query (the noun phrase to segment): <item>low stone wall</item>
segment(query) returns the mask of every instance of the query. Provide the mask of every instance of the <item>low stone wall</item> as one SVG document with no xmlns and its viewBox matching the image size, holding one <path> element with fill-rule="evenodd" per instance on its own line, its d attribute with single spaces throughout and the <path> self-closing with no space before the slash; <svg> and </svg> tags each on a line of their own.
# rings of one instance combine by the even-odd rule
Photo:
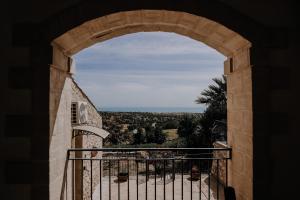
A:
<svg viewBox="0 0 300 200">
<path fill-rule="evenodd" d="M 218 163 L 217 164 L 217 160 L 214 160 L 212 164 L 211 172 L 212 176 L 216 178 L 216 180 L 219 180 L 219 184 L 220 183 L 224 185 L 226 184 L 226 162 L 225 158 L 223 161 L 222 159 L 218 161 Z M 213 154 L 214 157 L 217 158 L 223 158 L 228 157 L 228 152 L 226 151 L 215 151 Z M 229 147 L 226 143 L 219 141 L 218 141 L 213 144 L 214 148 L 227 148 Z"/>
</svg>

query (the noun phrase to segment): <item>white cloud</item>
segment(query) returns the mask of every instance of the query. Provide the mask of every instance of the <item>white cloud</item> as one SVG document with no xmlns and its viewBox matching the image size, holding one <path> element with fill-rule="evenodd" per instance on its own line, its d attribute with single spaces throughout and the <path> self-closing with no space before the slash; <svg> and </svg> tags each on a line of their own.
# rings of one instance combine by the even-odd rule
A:
<svg viewBox="0 0 300 200">
<path fill-rule="evenodd" d="M 109 41 L 109 40 L 93 46 L 89 48 L 96 53 L 94 54 L 102 54 L 100 53 L 109 54 L 113 54 L 117 53 L 120 55 L 125 57 L 130 56 L 140 56 L 163 55 L 170 55 L 179 54 L 183 55 L 188 54 L 196 54 L 200 53 L 207 54 L 217 52 L 211 48 L 207 48 L 207 45 L 195 40 L 189 38 L 184 36 L 180 36 L 174 33 L 167 33 L 155 32 L 153 33 L 136 33 L 123 36 L 116 38 L 114 42 Z M 143 39 L 147 37 L 147 41 Z M 150 34 L 151 39 L 148 38 Z M 136 36 L 136 40 L 132 40 L 135 38 Z M 177 39 L 180 37 L 180 40 Z"/>
<path fill-rule="evenodd" d="M 224 56 L 207 46 L 191 39 L 174 34 L 168 33 L 140 33 L 127 35 L 97 44 L 81 52 L 75 56 L 77 63 L 77 73 L 75 78 L 83 89 L 99 107 L 108 106 L 124 107 L 133 106 L 171 106 L 190 107 L 195 106 L 194 101 L 201 91 L 211 83 L 211 78 L 222 75 Z"/>
</svg>

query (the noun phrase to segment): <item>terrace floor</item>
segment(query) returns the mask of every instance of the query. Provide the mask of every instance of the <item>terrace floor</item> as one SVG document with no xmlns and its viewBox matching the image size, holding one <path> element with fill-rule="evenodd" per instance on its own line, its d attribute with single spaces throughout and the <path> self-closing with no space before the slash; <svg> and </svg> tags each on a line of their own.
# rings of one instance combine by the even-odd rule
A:
<svg viewBox="0 0 300 200">
<path fill-rule="evenodd" d="M 205 199 L 217 200 L 217 183 L 213 177 L 210 178 L 210 196 L 208 191 L 209 179 L 207 174 L 201 174 L 201 198 L 199 195 L 200 181 L 192 181 L 192 200 L 207 200 Z M 138 189 L 138 199 L 142 200 L 146 199 L 146 180 L 145 176 L 139 175 L 138 188 L 136 181 L 136 176 L 130 176 L 129 179 L 130 190 L 129 195 L 129 199 L 133 200 L 137 199 L 137 187 Z M 182 199 L 182 176 L 176 174 L 174 184 L 174 200 L 178 200 Z M 183 175 L 183 199 L 187 200 L 191 199 L 191 182 L 187 179 L 191 176 L 187 175 Z M 164 200 L 164 180 L 157 176 L 156 183 L 156 200 Z M 102 179 L 102 200 L 109 200 L 109 177 L 105 175 Z M 154 200 L 155 194 L 155 179 L 151 177 L 147 184 L 147 200 Z M 165 193 L 165 200 L 172 200 L 173 196 L 172 183 L 172 179 L 166 176 Z M 118 183 L 113 182 L 118 178 L 115 176 L 111 176 L 111 200 L 118 200 Z M 120 200 L 128 200 L 128 181 L 120 183 Z M 93 194 L 93 200 L 97 200 L 100 199 L 100 183 L 96 188 Z M 223 188 L 221 184 L 219 184 L 219 199 L 222 200 L 224 199 Z"/>
</svg>

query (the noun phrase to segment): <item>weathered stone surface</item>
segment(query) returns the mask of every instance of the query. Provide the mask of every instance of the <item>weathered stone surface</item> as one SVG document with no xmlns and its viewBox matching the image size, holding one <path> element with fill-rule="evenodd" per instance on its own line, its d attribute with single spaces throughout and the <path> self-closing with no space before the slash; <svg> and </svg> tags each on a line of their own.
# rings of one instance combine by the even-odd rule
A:
<svg viewBox="0 0 300 200">
<path fill-rule="evenodd" d="M 216 151 L 213 153 L 213 157 L 216 158 L 221 158 L 220 160 L 214 160 L 212 164 L 211 172 L 214 177 L 223 185 L 226 185 L 226 160 L 222 158 L 228 158 L 229 154 L 229 152 L 227 151 Z M 227 144 L 223 142 L 218 141 L 213 144 L 214 148 L 227 148 L 228 146 Z"/>
<path fill-rule="evenodd" d="M 70 197 L 72 192 L 71 184 L 68 184 L 67 190 L 60 188 L 65 183 L 64 174 L 66 170 L 69 175 L 72 171 L 71 163 L 66 168 L 66 162 L 67 150 L 72 147 L 83 147 L 90 148 L 94 147 L 101 148 L 102 146 L 102 138 L 91 136 L 78 136 L 82 137 L 81 142 L 76 146 L 74 141 L 71 120 L 71 102 L 83 101 L 88 103 L 87 109 L 88 111 L 88 124 L 102 128 L 102 119 L 94 105 L 74 81 L 68 71 L 69 69 L 69 59 L 59 46 L 55 46 L 53 50 L 54 54 L 53 59 L 54 64 L 51 67 L 50 102 L 50 108 L 51 116 L 50 120 L 51 124 L 51 134 L 50 138 L 51 140 L 49 150 L 50 180 L 50 199 L 54 200 L 59 199 L 61 194 L 66 192 Z M 87 198 L 89 190 L 87 190 L 89 182 L 86 175 L 84 175 L 84 197 Z M 67 177 L 67 182 L 71 183 L 72 179 L 72 175 Z M 99 173 L 99 168 L 95 170 L 95 177 Z M 95 182 L 100 179 L 95 178 Z M 75 170 L 79 170 L 78 166 Z M 92 184 L 99 184 L 97 182 Z M 81 195 L 81 189 L 79 195 Z"/>
<path fill-rule="evenodd" d="M 63 52 L 66 52 L 69 56 L 99 41 L 95 36 L 105 34 L 118 29 L 124 29 L 123 34 L 131 33 L 130 27 L 134 28 L 138 26 L 146 25 L 142 31 L 164 31 L 175 32 L 179 34 L 185 35 L 194 39 L 199 40 L 216 49 L 226 55 L 234 54 L 244 47 L 249 48 L 251 44 L 247 40 L 222 25 L 203 17 L 201 17 L 187 13 L 162 10 L 139 10 L 135 11 L 120 12 L 102 17 L 86 22 L 82 25 L 71 30 L 54 40 L 53 43 L 61 47 Z"/>
</svg>

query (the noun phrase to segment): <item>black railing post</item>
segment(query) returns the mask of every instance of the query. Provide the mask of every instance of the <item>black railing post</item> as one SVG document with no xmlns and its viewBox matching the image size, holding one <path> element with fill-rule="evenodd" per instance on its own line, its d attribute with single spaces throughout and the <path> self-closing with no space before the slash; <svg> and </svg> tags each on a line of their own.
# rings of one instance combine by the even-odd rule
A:
<svg viewBox="0 0 300 200">
<path fill-rule="evenodd" d="M 219 159 L 217 159 L 217 200 L 219 200 Z"/>
<path fill-rule="evenodd" d="M 127 160 L 127 169 L 128 177 L 127 190 L 128 200 L 130 200 L 130 167 L 129 163 L 130 165 L 129 160 Z"/>
<path fill-rule="evenodd" d="M 183 192 L 183 180 L 184 168 L 183 163 L 184 165 L 183 160 L 182 158 L 181 160 L 181 199 L 183 200 L 183 195 L 184 197 Z"/>
<path fill-rule="evenodd" d="M 192 164 L 192 160 L 188 160 L 191 162 L 189 162 L 190 166 L 190 199 L 192 200 L 192 184 L 193 180 L 194 176 L 193 178 Z"/>
<path fill-rule="evenodd" d="M 139 168 L 138 170 L 139 165 L 138 164 L 138 160 L 136 160 L 136 176 L 137 176 L 136 180 L 137 194 L 136 193 L 137 197 L 137 200 L 138 200 L 139 197 L 138 196 L 139 193 L 138 188 L 138 176 Z"/>
<path fill-rule="evenodd" d="M 176 160 L 172 159 L 172 200 L 176 199 L 175 198 L 175 196 L 174 191 L 175 193 L 174 189 L 175 175 L 175 161 Z"/>
<path fill-rule="evenodd" d="M 156 188 L 156 177 L 157 167 L 156 169 L 157 165 L 157 162 L 156 164 L 157 160 L 155 160 L 154 163 L 155 177 L 154 183 L 155 185 L 155 193 L 154 191 L 155 195 L 154 193 L 155 197 L 154 195 L 155 199 L 156 200 L 156 191 L 157 193 Z"/>
<path fill-rule="evenodd" d="M 74 170 L 75 165 L 74 162 L 75 164 L 75 160 L 72 160 L 72 200 L 75 200 L 75 168 Z"/>
<path fill-rule="evenodd" d="M 146 160 L 146 182 L 145 187 L 146 185 L 145 192 L 145 199 L 147 200 L 148 194 L 147 195 L 148 189 L 148 160 Z"/>
<path fill-rule="evenodd" d="M 99 197 L 100 195 L 100 200 L 102 200 L 102 160 L 99 160 L 99 164 L 100 172 L 99 171 L 100 177 L 99 176 L 100 181 L 99 179 L 100 183 L 100 191 L 99 189 L 100 192 Z"/>
<path fill-rule="evenodd" d="M 120 160 L 118 160 L 117 165 L 118 170 L 116 171 L 118 171 L 117 175 L 118 189 L 118 200 L 120 200 L 120 178 L 119 180 L 120 176 Z"/>
<path fill-rule="evenodd" d="M 164 184 L 163 188 L 163 192 L 164 192 L 163 196 L 164 200 L 166 199 L 166 184 L 165 186 L 166 182 L 166 160 L 163 160 L 163 182 L 164 182 L 163 186 Z"/>
<path fill-rule="evenodd" d="M 93 177 L 92 172 L 93 174 L 92 167 L 92 160 L 90 160 L 90 199 L 92 200 L 93 199 L 92 194 L 93 196 L 92 191 L 93 187 L 92 189 L 93 183 Z"/>
<path fill-rule="evenodd" d="M 109 169 L 109 173 L 108 171 L 109 175 L 109 200 L 111 200 L 111 160 L 109 160 L 109 165 L 108 163 Z"/>
<path fill-rule="evenodd" d="M 64 170 L 66 170 L 65 175 L 65 186 L 66 200 L 68 200 L 68 174 L 67 176 L 68 169 L 68 165 L 67 163 L 66 169 Z M 68 163 L 68 159 L 67 162 Z"/>
<path fill-rule="evenodd" d="M 211 178 L 210 169 L 211 171 L 210 166 L 210 160 L 208 160 L 208 168 L 207 173 L 208 171 L 208 200 L 210 200 L 210 192 L 211 182 Z"/>
<path fill-rule="evenodd" d="M 83 160 L 81 160 L 81 199 L 83 200 L 84 199 L 83 196 L 84 196 L 83 189 L 83 184 L 84 170 Z"/>
<path fill-rule="evenodd" d="M 199 182 L 199 200 L 201 200 L 202 190 L 202 176 L 201 172 L 202 174 L 201 165 L 201 161 L 199 158 L 199 177 L 200 175 Z"/>
</svg>

